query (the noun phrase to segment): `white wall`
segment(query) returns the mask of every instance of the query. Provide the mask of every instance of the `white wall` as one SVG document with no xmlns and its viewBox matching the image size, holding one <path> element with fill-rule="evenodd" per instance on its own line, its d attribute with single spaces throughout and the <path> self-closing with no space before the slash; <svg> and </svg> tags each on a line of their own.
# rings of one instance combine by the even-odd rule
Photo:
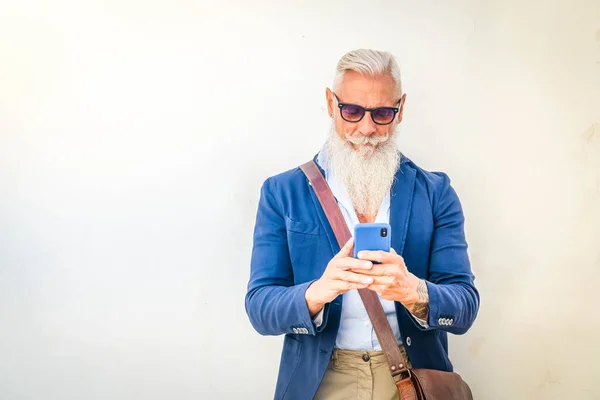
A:
<svg viewBox="0 0 600 400">
<path fill-rule="evenodd" d="M 39 1 L 5 0 L 0 3 L 0 399 L 264 399 L 272 397 L 282 338 L 260 337 L 249 325 L 243 306 L 259 186 L 267 176 L 288 169 L 313 156 L 325 138 L 329 122 L 325 111 L 324 88 L 330 83 L 336 61 L 345 51 L 362 46 L 391 50 L 401 61 L 408 98 L 401 140 L 402 150 L 424 168 L 449 172 L 465 206 L 470 252 L 482 298 L 480 317 L 468 335 L 451 338 L 451 358 L 473 388 L 477 399 L 600 399 L 599 291 L 600 265 L 600 4 L 597 0 L 517 1 L 249 1 L 221 2 L 183 1 Z"/>
</svg>

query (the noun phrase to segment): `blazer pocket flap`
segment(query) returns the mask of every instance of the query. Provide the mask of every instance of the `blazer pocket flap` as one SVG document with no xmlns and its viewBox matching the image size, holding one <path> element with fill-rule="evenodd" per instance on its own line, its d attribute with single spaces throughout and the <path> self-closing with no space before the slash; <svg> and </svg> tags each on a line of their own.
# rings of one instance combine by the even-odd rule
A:
<svg viewBox="0 0 600 400">
<path fill-rule="evenodd" d="M 319 223 L 312 221 L 297 221 L 293 220 L 286 216 L 285 217 L 286 229 L 291 232 L 301 233 L 305 234 L 318 235 L 320 230 Z"/>
</svg>

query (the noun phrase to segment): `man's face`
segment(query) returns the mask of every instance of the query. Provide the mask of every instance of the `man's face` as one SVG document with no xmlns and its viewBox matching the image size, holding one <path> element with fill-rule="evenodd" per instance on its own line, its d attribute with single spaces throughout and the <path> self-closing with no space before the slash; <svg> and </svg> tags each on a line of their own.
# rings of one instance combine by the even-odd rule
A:
<svg viewBox="0 0 600 400">
<path fill-rule="evenodd" d="M 388 74 L 374 78 L 352 71 L 348 71 L 343 75 L 343 79 L 336 89 L 335 94 L 341 103 L 349 103 L 361 106 L 365 108 L 388 107 L 399 107 L 399 111 L 392 123 L 385 125 L 376 124 L 371 117 L 371 113 L 367 112 L 359 122 L 348 122 L 342 118 L 338 104 L 333 92 L 328 88 L 326 92 L 329 114 L 333 116 L 336 130 L 341 139 L 351 143 L 353 149 L 366 156 L 371 155 L 382 140 L 387 140 L 392 137 L 394 130 L 401 121 L 405 98 L 404 94 L 400 107 L 398 104 L 400 100 L 396 91 L 394 81 Z"/>
</svg>

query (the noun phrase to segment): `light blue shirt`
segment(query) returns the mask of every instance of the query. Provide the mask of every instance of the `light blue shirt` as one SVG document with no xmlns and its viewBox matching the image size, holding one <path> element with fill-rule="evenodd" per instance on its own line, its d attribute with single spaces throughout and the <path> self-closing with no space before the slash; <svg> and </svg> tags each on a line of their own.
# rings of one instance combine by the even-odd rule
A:
<svg viewBox="0 0 600 400">
<path fill-rule="evenodd" d="M 336 347 L 341 349 L 352 350 L 380 351 L 381 347 L 361 298 L 357 290 L 351 290 L 343 295 L 342 308 L 339 328 L 336 339 Z M 354 233 L 354 228 L 359 221 L 347 191 L 327 170 L 324 153 L 320 152 L 317 159 L 318 164 L 324 169 L 326 180 L 333 194 L 337 200 L 340 209 L 350 232 Z M 384 311 L 394 334 L 399 344 L 401 344 L 399 328 L 394 301 L 384 299 L 379 296 Z M 375 222 L 382 223 L 389 223 L 390 203 L 390 195 L 388 192 L 380 207 Z M 312 319 L 318 327 L 322 322 L 323 310 Z"/>
</svg>

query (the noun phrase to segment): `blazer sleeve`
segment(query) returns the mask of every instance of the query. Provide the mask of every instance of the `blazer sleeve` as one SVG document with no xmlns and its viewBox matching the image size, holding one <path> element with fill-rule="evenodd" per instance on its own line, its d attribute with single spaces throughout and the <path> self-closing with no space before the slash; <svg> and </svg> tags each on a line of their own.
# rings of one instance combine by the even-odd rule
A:
<svg viewBox="0 0 600 400">
<path fill-rule="evenodd" d="M 433 199 L 434 229 L 430 254 L 430 262 L 427 283 L 429 295 L 429 307 L 428 328 L 424 328 L 417 324 L 421 330 L 440 329 L 456 334 L 464 334 L 472 325 L 478 313 L 480 299 L 478 291 L 474 284 L 474 277 L 467 252 L 467 245 L 464 229 L 464 214 L 457 194 L 450 184 L 450 180 L 446 174 L 436 173 L 438 178 Z"/>
<path fill-rule="evenodd" d="M 270 177 L 262 185 L 254 232 L 250 276 L 245 299 L 245 309 L 251 323 L 257 332 L 263 335 L 279 335 L 288 333 L 316 335 L 316 331 L 305 300 L 305 293 L 312 281 L 294 286 L 293 272 L 288 248 L 286 227 L 281 207 L 276 200 L 275 191 L 276 183 Z"/>
</svg>

